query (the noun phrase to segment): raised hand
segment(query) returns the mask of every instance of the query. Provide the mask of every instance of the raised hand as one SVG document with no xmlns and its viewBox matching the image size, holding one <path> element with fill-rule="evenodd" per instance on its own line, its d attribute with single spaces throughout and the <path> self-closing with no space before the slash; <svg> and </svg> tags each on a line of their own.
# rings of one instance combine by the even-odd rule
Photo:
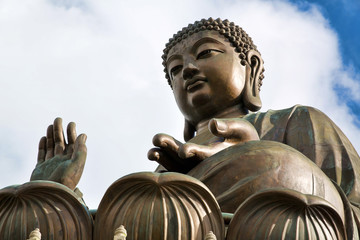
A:
<svg viewBox="0 0 360 240">
<path fill-rule="evenodd" d="M 209 123 L 208 127 L 210 132 L 213 136 L 212 138 L 200 143 L 190 142 L 184 144 L 170 136 L 165 134 L 158 134 L 154 136 L 153 143 L 156 148 L 149 149 L 148 156 L 150 160 L 156 161 L 170 171 L 173 171 L 185 173 L 189 171 L 201 161 L 213 155 L 222 150 L 231 146 L 244 143 L 248 141 L 259 140 L 259 136 L 254 126 L 247 121 L 240 118 L 230 118 L 228 119 L 212 119 Z"/>
<path fill-rule="evenodd" d="M 41 137 L 39 144 L 39 148 L 37 164 L 31 175 L 31 180 L 47 180 L 60 183 L 74 190 L 80 179 L 84 168 L 87 153 L 87 149 L 85 143 L 87 138 L 86 134 L 76 135 L 75 124 L 72 122 L 67 125 L 67 143 L 65 142 L 61 118 L 56 118 L 53 125 L 48 126 L 46 137 Z"/>
</svg>

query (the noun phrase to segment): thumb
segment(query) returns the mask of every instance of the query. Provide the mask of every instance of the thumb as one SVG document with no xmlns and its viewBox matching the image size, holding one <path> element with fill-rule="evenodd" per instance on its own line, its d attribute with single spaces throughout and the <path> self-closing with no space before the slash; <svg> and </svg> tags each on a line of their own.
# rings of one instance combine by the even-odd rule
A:
<svg viewBox="0 0 360 240">
<path fill-rule="evenodd" d="M 213 118 L 215 119 L 210 120 L 209 124 L 209 128 L 210 132 L 216 136 L 225 138 L 226 139 L 235 139 L 242 142 L 247 141 L 255 140 L 259 140 L 259 137 L 257 132 L 254 126 L 249 122 L 243 119 L 239 118 L 217 119 Z"/>
<path fill-rule="evenodd" d="M 87 135 L 86 134 L 82 134 L 78 136 L 75 142 L 74 150 L 72 156 L 72 160 L 75 161 L 84 161 L 85 163 L 87 153 L 87 149 L 86 144 L 85 145 L 87 139 Z"/>
</svg>

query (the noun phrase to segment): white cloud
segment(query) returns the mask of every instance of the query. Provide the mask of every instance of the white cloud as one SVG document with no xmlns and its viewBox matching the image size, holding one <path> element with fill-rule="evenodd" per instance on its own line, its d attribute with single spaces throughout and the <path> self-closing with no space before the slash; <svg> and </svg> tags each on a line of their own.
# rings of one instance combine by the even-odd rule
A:
<svg viewBox="0 0 360 240">
<path fill-rule="evenodd" d="M 299 12 L 294 6 L 284 1 L 203 1 L 75 1 L 60 5 L 55 1 L 36 0 L 32 1 L 5 0 L 0 3 L 0 81 L 1 85 L 0 154 L 0 187 L 27 181 L 35 164 L 37 142 L 55 117 L 62 116 L 65 122 L 76 121 L 79 132 L 88 133 L 88 159 L 84 174 L 79 186 L 91 208 L 96 208 L 107 187 L 118 178 L 129 173 L 153 169 L 157 165 L 147 160 L 146 154 L 151 145 L 152 136 L 159 132 L 166 132 L 182 140 L 183 119 L 177 108 L 163 74 L 160 56 L 164 45 L 173 33 L 189 23 L 208 16 L 227 18 L 242 26 L 253 38 L 265 60 L 266 76 L 262 90 L 263 110 L 284 108 L 299 103 L 318 107 L 335 120 L 350 138 L 356 148 L 360 150 L 359 131 L 351 122 L 353 118 L 344 104 L 338 102 L 333 86 L 335 80 L 347 87 L 352 86 L 354 99 L 359 85 L 347 69 L 343 67 L 339 56 L 337 35 L 329 27 L 326 19 L 314 8 L 307 12 Z"/>
</svg>

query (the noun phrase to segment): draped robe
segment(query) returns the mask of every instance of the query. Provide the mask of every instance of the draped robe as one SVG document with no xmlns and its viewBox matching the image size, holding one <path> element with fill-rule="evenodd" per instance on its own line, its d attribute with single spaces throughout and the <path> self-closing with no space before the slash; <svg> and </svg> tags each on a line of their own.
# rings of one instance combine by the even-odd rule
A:
<svg viewBox="0 0 360 240">
<path fill-rule="evenodd" d="M 217 199 L 223 212 L 234 212 L 250 196 L 262 191 L 276 189 L 295 191 L 302 194 L 315 196 L 325 200 L 335 207 L 337 212 L 342 219 L 353 219 L 351 224 L 359 223 L 359 218 L 360 188 L 359 184 L 360 160 L 359 156 L 350 142 L 338 127 L 323 112 L 311 107 L 297 105 L 291 108 L 280 110 L 270 110 L 266 112 L 252 113 L 242 117 L 253 125 L 259 134 L 260 141 L 253 141 L 233 146 L 223 150 L 216 154 L 204 160 L 186 174 L 201 180 L 211 190 Z M 210 136 L 210 131 L 208 136 L 195 136 L 190 142 L 204 144 Z M 351 206 L 352 210 L 345 212 L 345 206 Z M 353 220 L 354 215 L 357 220 Z"/>
</svg>

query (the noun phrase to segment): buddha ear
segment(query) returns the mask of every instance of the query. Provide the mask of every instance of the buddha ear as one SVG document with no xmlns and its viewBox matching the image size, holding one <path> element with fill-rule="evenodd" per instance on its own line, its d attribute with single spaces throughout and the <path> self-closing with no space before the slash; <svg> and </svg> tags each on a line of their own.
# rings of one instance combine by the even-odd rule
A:
<svg viewBox="0 0 360 240">
<path fill-rule="evenodd" d="M 184 139 L 186 142 L 190 140 L 190 139 L 194 137 L 195 133 L 195 128 L 189 121 L 185 119 L 184 134 L 183 132 L 184 136 Z"/>
<path fill-rule="evenodd" d="M 245 74 L 245 85 L 242 99 L 244 104 L 247 109 L 254 112 L 259 110 L 261 108 L 262 104 L 259 93 L 261 83 L 261 79 L 263 68 L 263 61 L 259 53 L 255 50 L 251 50 L 247 52 L 246 61 L 242 59 L 242 64 L 245 64 L 246 73 Z"/>
</svg>

